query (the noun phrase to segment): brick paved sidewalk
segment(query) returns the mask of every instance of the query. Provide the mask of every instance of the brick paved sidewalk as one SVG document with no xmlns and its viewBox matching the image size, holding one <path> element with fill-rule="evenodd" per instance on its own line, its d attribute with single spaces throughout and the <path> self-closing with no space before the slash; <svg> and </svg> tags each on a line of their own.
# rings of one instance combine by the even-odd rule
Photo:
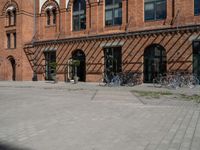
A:
<svg viewBox="0 0 200 150">
<path fill-rule="evenodd" d="M 177 100 L 167 95 L 158 99 L 145 97 L 138 97 L 138 93 L 133 91 L 167 91 L 164 89 L 155 89 L 146 84 L 132 88 L 122 87 L 115 87 L 111 88 L 105 87 L 100 87 L 95 83 L 80 83 L 76 85 L 61 82 L 57 84 L 42 82 L 0 82 L 0 149 L 17 150 L 199 150 L 200 144 L 200 106 L 191 101 L 187 101 Z M 195 89 L 179 89 L 174 93 L 198 94 L 199 87 Z"/>
</svg>

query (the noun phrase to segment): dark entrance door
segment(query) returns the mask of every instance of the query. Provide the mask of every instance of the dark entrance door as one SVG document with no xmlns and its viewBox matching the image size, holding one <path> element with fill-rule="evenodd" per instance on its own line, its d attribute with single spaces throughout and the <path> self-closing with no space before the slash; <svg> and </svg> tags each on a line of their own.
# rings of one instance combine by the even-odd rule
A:
<svg viewBox="0 0 200 150">
<path fill-rule="evenodd" d="M 16 79 L 16 64 L 15 59 L 11 57 L 10 59 L 9 57 L 10 64 L 11 62 L 12 70 L 12 80 L 15 81 Z"/>
<path fill-rule="evenodd" d="M 193 72 L 198 78 L 200 81 L 200 41 L 194 41 L 193 44 Z"/>
<path fill-rule="evenodd" d="M 77 50 L 73 52 L 72 55 L 72 60 L 76 60 L 80 61 L 80 63 L 77 67 L 77 76 L 79 77 L 79 81 L 81 81 L 85 82 L 86 78 L 86 69 L 85 56 L 84 52 L 81 50 Z M 75 67 L 73 67 L 72 70 L 72 75 L 74 78 L 75 72 Z"/>
<path fill-rule="evenodd" d="M 46 80 L 53 80 L 53 74 L 57 73 L 56 72 L 55 66 L 56 64 L 56 51 L 47 51 L 43 54 L 45 55 L 45 76 Z"/>
<path fill-rule="evenodd" d="M 122 71 L 122 58 L 121 47 L 111 47 L 109 48 L 105 48 L 104 51 L 104 73 L 107 75 L 109 75 L 113 73 L 118 73 Z"/>
<path fill-rule="evenodd" d="M 152 83 L 154 78 L 158 76 L 159 74 L 163 74 L 166 73 L 166 66 L 167 68 L 166 61 L 166 52 L 164 48 L 162 46 L 155 44 L 156 45 L 151 45 L 145 49 L 144 56 L 144 82 L 147 83 Z"/>
</svg>

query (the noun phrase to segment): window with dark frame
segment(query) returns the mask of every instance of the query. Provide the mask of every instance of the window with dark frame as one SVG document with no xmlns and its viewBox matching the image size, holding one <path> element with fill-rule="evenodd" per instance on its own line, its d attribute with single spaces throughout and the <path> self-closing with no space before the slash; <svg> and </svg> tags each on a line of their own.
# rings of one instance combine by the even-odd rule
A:
<svg viewBox="0 0 200 150">
<path fill-rule="evenodd" d="M 15 44 L 17 44 L 16 39 L 17 41 L 16 34 L 17 33 L 13 33 L 14 43 L 14 47 L 15 49 L 17 45 Z"/>
<path fill-rule="evenodd" d="M 86 1 L 84 0 L 75 0 L 73 4 L 73 30 L 76 31 L 82 30 L 86 29 Z"/>
<path fill-rule="evenodd" d="M 7 34 L 6 32 L 7 42 L 7 49 L 15 49 L 17 46 L 17 39 L 16 32 L 8 32 Z"/>
<path fill-rule="evenodd" d="M 16 10 L 13 10 L 13 25 L 16 25 Z"/>
<path fill-rule="evenodd" d="M 6 13 L 7 22 L 7 26 L 15 26 L 16 24 L 16 10 L 14 7 L 12 10 L 8 10 Z"/>
<path fill-rule="evenodd" d="M 108 26 L 121 25 L 122 23 L 122 0 L 106 0 L 105 3 L 105 25 Z"/>
<path fill-rule="evenodd" d="M 200 15 L 200 0 L 194 0 L 194 15 Z"/>
<path fill-rule="evenodd" d="M 52 10 L 53 18 L 53 24 L 56 24 L 56 9 L 54 9 Z"/>
<path fill-rule="evenodd" d="M 145 0 L 144 11 L 145 9 L 145 21 L 152 20 L 161 20 L 166 18 L 166 0 Z"/>
<path fill-rule="evenodd" d="M 8 22 L 8 26 L 12 25 L 11 24 L 11 16 L 12 18 L 11 13 L 10 11 L 7 12 Z"/>
<path fill-rule="evenodd" d="M 7 33 L 7 48 L 10 49 L 11 47 L 11 34 L 9 33 Z"/>
<path fill-rule="evenodd" d="M 47 25 L 50 25 L 51 22 L 50 17 L 51 19 L 50 11 L 48 9 L 46 12 Z"/>
</svg>

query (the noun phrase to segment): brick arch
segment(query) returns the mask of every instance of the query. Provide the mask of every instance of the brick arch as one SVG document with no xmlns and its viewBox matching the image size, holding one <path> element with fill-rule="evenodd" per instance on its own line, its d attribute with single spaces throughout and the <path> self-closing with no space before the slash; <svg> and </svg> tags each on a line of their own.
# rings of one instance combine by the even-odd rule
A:
<svg viewBox="0 0 200 150">
<path fill-rule="evenodd" d="M 7 70 L 7 80 L 10 80 L 15 81 L 16 79 L 16 59 L 12 56 L 11 55 L 7 57 L 7 68 L 6 66 Z"/>
<path fill-rule="evenodd" d="M 48 1 L 47 1 L 43 4 L 41 9 L 41 13 L 45 13 L 45 9 L 49 6 L 54 6 L 52 7 L 56 8 L 56 11 L 60 12 L 59 4 L 56 2 L 58 1 L 52 0 Z"/>
<path fill-rule="evenodd" d="M 159 76 L 167 73 L 167 56 L 166 49 L 160 44 L 153 43 L 149 45 L 145 48 L 143 55 L 144 67 L 143 66 L 144 78 L 144 82 L 149 83 L 153 82 L 153 79 Z"/>
<path fill-rule="evenodd" d="M 6 13 L 6 11 L 8 7 L 13 6 L 15 8 L 16 12 L 19 12 L 19 7 L 16 1 L 13 0 L 11 1 L 6 2 L 6 3 L 3 8 L 2 13 L 2 15 L 5 15 Z"/>
</svg>

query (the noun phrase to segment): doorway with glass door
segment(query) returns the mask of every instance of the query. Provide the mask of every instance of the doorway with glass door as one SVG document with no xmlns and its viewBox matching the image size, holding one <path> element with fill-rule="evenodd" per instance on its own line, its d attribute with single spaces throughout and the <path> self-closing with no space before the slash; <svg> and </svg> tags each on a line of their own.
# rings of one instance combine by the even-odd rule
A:
<svg viewBox="0 0 200 150">
<path fill-rule="evenodd" d="M 157 76 L 162 75 L 166 73 L 167 69 L 166 56 L 166 52 L 164 48 L 160 45 L 156 44 L 154 44 L 149 46 L 145 49 L 144 56 L 144 82 L 147 83 L 152 83 L 154 78 L 159 77 Z"/>
<path fill-rule="evenodd" d="M 122 72 L 122 56 L 121 47 L 109 47 L 104 49 L 104 73 L 108 78 L 112 78 L 112 76 L 120 72 Z"/>
<path fill-rule="evenodd" d="M 197 75 L 197 77 L 200 82 L 200 41 L 194 41 L 193 44 L 193 73 L 196 77 Z"/>
<path fill-rule="evenodd" d="M 48 80 L 53 80 L 54 75 L 55 77 L 56 71 L 56 51 L 46 51 L 45 53 L 44 51 L 45 59 L 45 79 Z"/>
</svg>

